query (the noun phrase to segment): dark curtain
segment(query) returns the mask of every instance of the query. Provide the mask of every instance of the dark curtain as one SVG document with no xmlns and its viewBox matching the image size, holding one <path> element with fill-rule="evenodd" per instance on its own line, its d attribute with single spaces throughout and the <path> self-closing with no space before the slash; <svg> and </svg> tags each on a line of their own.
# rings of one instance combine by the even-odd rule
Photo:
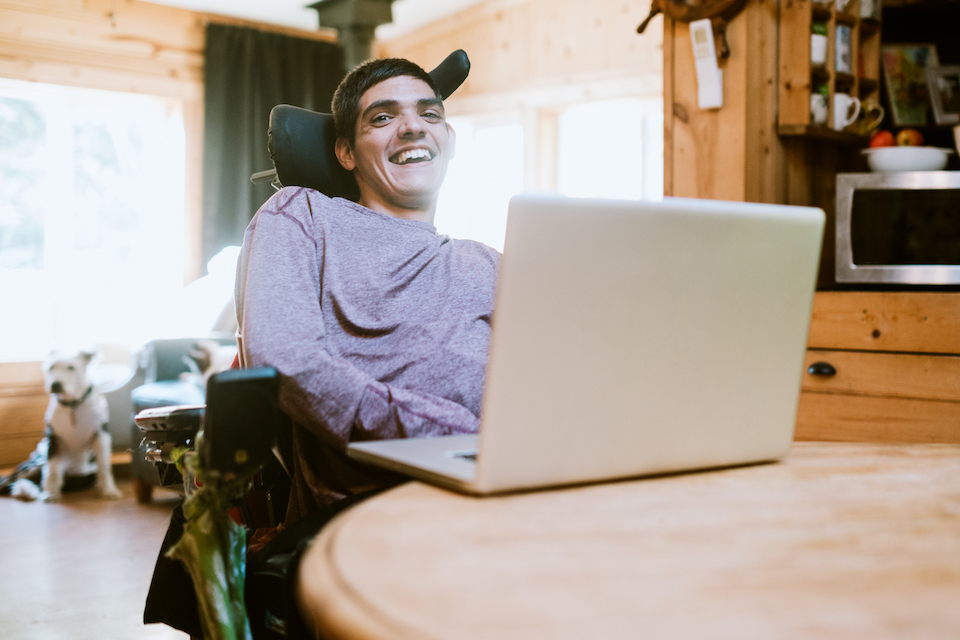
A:
<svg viewBox="0 0 960 640">
<path fill-rule="evenodd" d="M 333 93 L 344 74 L 342 49 L 336 44 L 269 33 L 248 28 L 211 24 L 207 28 L 205 67 L 205 107 L 203 185 L 203 266 L 225 246 L 241 244 L 245 228 L 257 210 L 275 191 L 268 183 L 253 185 L 250 181 L 251 174 L 273 168 L 267 149 L 267 130 L 270 110 L 277 104 L 288 104 L 329 113 Z"/>
</svg>

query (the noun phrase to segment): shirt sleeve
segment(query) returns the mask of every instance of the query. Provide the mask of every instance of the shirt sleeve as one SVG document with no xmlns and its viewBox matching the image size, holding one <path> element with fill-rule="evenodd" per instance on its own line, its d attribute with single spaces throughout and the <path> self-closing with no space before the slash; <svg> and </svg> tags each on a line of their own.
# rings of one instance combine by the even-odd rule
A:
<svg viewBox="0 0 960 640">
<path fill-rule="evenodd" d="M 280 402 L 285 412 L 329 444 L 343 450 L 349 440 L 409 438 L 477 432 L 479 419 L 464 406 L 441 397 L 381 383 L 345 360 L 330 355 L 325 344 L 326 333 L 321 309 L 319 239 L 313 236 L 308 197 L 302 190 L 291 195 L 284 189 L 266 203 L 247 230 L 238 273 L 237 297 L 246 366 L 270 365 L 277 369 L 281 377 Z"/>
</svg>

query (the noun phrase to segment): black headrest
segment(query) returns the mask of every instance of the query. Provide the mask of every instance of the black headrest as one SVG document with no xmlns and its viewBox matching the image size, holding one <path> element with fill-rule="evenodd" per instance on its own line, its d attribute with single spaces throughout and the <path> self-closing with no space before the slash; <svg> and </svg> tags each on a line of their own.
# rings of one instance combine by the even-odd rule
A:
<svg viewBox="0 0 960 640">
<path fill-rule="evenodd" d="M 331 197 L 342 197 L 355 201 L 359 199 L 359 191 L 352 173 L 341 166 L 335 155 L 336 135 L 332 116 L 288 105 L 277 105 L 270 112 L 268 135 L 268 149 L 280 183 L 284 186 L 300 186 L 312 188 Z M 433 70 L 429 72 L 442 98 L 446 99 L 463 83 L 469 73 L 470 63 L 465 51 L 457 50 L 451 54 Z"/>
</svg>

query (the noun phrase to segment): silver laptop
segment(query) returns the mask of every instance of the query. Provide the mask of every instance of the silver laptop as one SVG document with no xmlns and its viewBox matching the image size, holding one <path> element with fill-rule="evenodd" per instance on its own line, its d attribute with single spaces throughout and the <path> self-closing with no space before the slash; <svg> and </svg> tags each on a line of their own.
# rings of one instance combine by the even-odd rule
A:
<svg viewBox="0 0 960 640">
<path fill-rule="evenodd" d="M 785 456 L 792 441 L 824 221 L 824 211 L 814 208 L 670 198 L 661 203 L 521 195 L 511 199 L 503 259 L 500 268 L 480 435 L 353 443 L 348 447 L 348 456 L 465 493 L 486 494 L 766 461 Z"/>
</svg>

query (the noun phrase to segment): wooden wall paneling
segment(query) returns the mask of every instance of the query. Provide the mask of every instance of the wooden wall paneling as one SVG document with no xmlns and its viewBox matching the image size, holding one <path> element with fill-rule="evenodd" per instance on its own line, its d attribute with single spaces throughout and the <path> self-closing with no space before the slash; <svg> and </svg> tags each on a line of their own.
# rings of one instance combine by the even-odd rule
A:
<svg viewBox="0 0 960 640">
<path fill-rule="evenodd" d="M 795 434 L 795 440 L 811 440 L 857 442 L 952 443 L 960 443 L 960 403 L 897 398 L 801 392 Z"/>
<path fill-rule="evenodd" d="M 795 62 L 810 60 L 810 48 L 811 0 L 786 0 L 780 4 L 779 64 L 779 125 L 807 125 L 810 121 L 810 102 L 811 80 L 808 65 Z"/>
<path fill-rule="evenodd" d="M 674 106 L 676 102 L 675 82 L 676 74 L 674 49 L 676 22 L 663 14 L 663 22 L 663 94 L 664 148 L 663 152 L 664 174 L 664 196 L 675 196 L 674 171 L 675 162 L 674 153 L 676 131 L 675 126 Z M 654 28 L 653 22 L 646 29 Z"/>
<path fill-rule="evenodd" d="M 678 197 L 702 197 L 700 185 L 707 179 L 698 175 L 712 164 L 712 160 L 703 161 L 698 155 L 698 149 L 701 155 L 709 153 L 715 145 L 715 132 L 711 138 L 698 140 L 694 127 L 702 120 L 697 103 L 697 91 L 688 24 L 672 21 L 672 40 L 663 46 L 670 47 L 673 70 L 672 83 L 672 105 L 667 106 L 667 116 L 671 121 L 671 138 L 664 143 L 670 145 L 672 163 L 663 169 L 671 174 L 669 181 L 672 185 L 671 195 Z M 729 75 L 723 79 L 724 95 L 726 100 L 729 80 Z M 709 189 L 713 185 L 705 185 Z"/>
<path fill-rule="evenodd" d="M 827 79 L 823 82 L 827 84 L 829 88 L 828 113 L 827 126 L 830 126 L 833 121 L 833 96 L 836 84 L 835 85 L 836 71 L 835 65 L 836 55 L 836 24 L 835 20 L 827 20 L 828 39 L 827 44 L 826 65 Z"/>
<path fill-rule="evenodd" d="M 470 75 L 450 104 L 478 97 L 521 92 L 528 94 L 555 87 L 603 84 L 622 80 L 635 83 L 634 95 L 642 95 L 650 84 L 658 91 L 661 83 L 645 83 L 644 79 L 662 76 L 662 34 L 655 28 L 640 36 L 634 31 L 649 11 L 649 3 L 628 3 L 621 0 L 602 0 L 586 3 L 581 0 L 488 0 L 392 40 L 376 42 L 376 55 L 406 57 L 426 68 L 436 65 L 453 50 L 463 48 L 473 61 Z M 578 99 L 593 99 L 588 88 Z"/>
<path fill-rule="evenodd" d="M 785 159 L 781 140 L 777 132 L 777 79 L 778 11 L 779 3 L 775 0 L 760 0 L 744 12 L 750 54 L 746 61 L 746 110 L 745 199 L 752 202 L 783 203 L 786 197 Z"/>
<path fill-rule="evenodd" d="M 0 7 L 0 73 L 11 78 L 121 91 L 179 97 L 195 97 L 202 88 L 204 33 L 202 24 L 192 12 L 127 0 L 118 4 L 107 0 L 92 0 L 83 3 L 65 2 L 32 3 L 5 0 Z"/>
<path fill-rule="evenodd" d="M 874 351 L 925 353 L 960 354 L 960 293 L 820 291 L 815 295 L 808 349 L 850 349 Z"/>
<path fill-rule="evenodd" d="M 808 146 L 805 139 L 800 137 L 788 137 L 781 139 L 784 154 L 785 192 L 784 203 L 795 205 L 809 205 L 811 201 L 810 175 L 810 165 L 808 159 Z"/>
<path fill-rule="evenodd" d="M 863 77 L 877 80 L 876 85 L 871 92 L 861 88 L 861 99 L 866 101 L 879 103 L 880 99 L 879 93 L 880 85 L 880 28 L 873 23 L 860 20 L 860 40 L 859 44 L 863 63 Z"/>
<path fill-rule="evenodd" d="M 835 350 L 809 350 L 806 356 L 805 369 L 815 362 L 827 362 L 835 368 L 837 373 L 832 376 L 821 376 L 805 373 L 802 382 L 803 391 L 822 393 L 836 393 L 871 396 L 960 402 L 960 356 L 952 356 Z"/>
<path fill-rule="evenodd" d="M 673 30 L 673 89 L 672 166 L 664 169 L 672 172 L 672 191 L 674 196 L 741 201 L 746 200 L 746 157 L 751 151 L 746 148 L 746 119 L 747 105 L 746 77 L 747 57 L 752 55 L 745 14 L 755 9 L 758 0 L 750 0 L 744 10 L 727 26 L 727 37 L 731 51 L 730 57 L 719 65 L 723 72 L 723 107 L 719 109 L 700 110 L 697 99 L 697 85 L 688 24 L 677 24 Z"/>
<path fill-rule="evenodd" d="M 853 76 L 853 85 L 849 90 L 849 94 L 854 97 L 859 97 L 859 71 L 860 67 L 859 63 L 860 55 L 859 18 L 859 0 L 851 0 L 849 10 L 854 17 L 854 25 L 851 26 L 851 72 Z"/>
</svg>

